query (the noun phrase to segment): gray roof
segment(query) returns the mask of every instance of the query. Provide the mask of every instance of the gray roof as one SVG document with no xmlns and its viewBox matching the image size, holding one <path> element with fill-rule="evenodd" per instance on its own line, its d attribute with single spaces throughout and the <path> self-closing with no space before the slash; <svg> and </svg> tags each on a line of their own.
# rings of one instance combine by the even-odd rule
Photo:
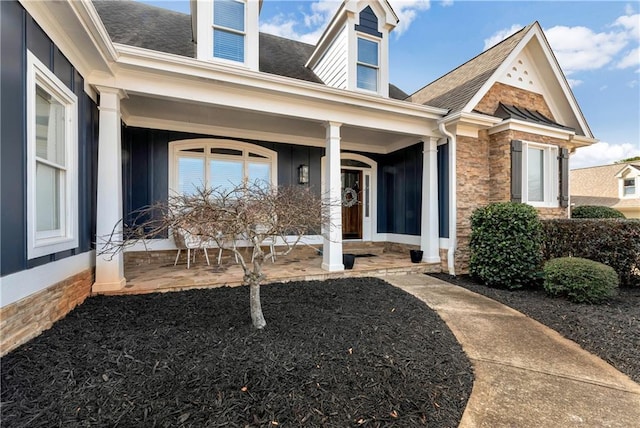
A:
<svg viewBox="0 0 640 428">
<path fill-rule="evenodd" d="M 573 131 L 574 129 L 560 124 L 550 119 L 538 111 L 501 103 L 500 102 L 498 107 L 494 113 L 493 116 L 505 119 L 517 119 L 529 122 Z"/>
<path fill-rule="evenodd" d="M 489 49 L 448 73 L 417 91 L 409 97 L 412 102 L 447 109 L 451 112 L 461 111 L 488 80 L 509 55 L 532 26 L 538 23 L 534 23 L 526 27 Z"/>
<path fill-rule="evenodd" d="M 174 54 L 189 57 L 195 57 L 195 44 L 192 37 L 191 24 L 191 15 L 180 13 L 129 0 L 94 0 L 93 3 L 113 42 Z"/>
<path fill-rule="evenodd" d="M 113 42 L 194 58 L 196 57 L 196 45 L 193 41 L 190 15 L 172 11 L 130 0 L 93 0 L 93 3 Z M 321 79 L 317 77 L 313 71 L 305 66 L 315 47 L 309 44 L 264 33 L 259 34 L 259 71 L 267 73 L 322 84 Z M 409 96 L 394 85 L 389 84 L 389 97 L 402 100 Z"/>
</svg>

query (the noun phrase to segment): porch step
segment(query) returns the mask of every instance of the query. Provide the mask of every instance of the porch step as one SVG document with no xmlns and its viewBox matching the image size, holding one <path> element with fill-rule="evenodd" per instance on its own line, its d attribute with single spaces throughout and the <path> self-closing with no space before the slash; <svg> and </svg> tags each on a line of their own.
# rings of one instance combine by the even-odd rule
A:
<svg viewBox="0 0 640 428">
<path fill-rule="evenodd" d="M 372 242 L 343 242 L 343 253 L 353 254 L 358 255 L 364 255 L 368 254 L 377 255 L 381 255 L 385 252 L 385 248 L 384 243 Z"/>
</svg>

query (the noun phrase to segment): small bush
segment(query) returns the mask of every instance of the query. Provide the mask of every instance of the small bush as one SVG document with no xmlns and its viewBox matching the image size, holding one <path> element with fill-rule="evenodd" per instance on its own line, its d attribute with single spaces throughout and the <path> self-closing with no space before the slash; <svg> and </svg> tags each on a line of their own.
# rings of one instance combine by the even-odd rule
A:
<svg viewBox="0 0 640 428">
<path fill-rule="evenodd" d="M 602 302 L 614 295 L 618 285 L 618 277 L 614 269 L 604 264 L 583 258 L 563 257 L 548 261 L 544 267 L 545 278 L 544 283 L 544 288 L 548 295 L 555 297 L 565 297 L 572 302 L 597 304 Z"/>
<path fill-rule="evenodd" d="M 508 202 L 491 204 L 485 207 L 476 209 L 472 214 L 471 221 L 472 230 L 470 244 L 471 255 L 470 264 L 470 273 L 483 281 L 486 285 L 494 287 L 514 289 L 533 284 L 538 278 L 542 261 L 541 252 L 541 224 L 538 218 L 536 209 L 526 204 Z"/>
<path fill-rule="evenodd" d="M 578 206 L 573 208 L 571 214 L 571 218 L 589 218 L 593 219 L 602 218 L 625 218 L 622 212 L 612 208 L 605 206 L 590 206 L 586 205 L 584 206 Z"/>
<path fill-rule="evenodd" d="M 621 286 L 631 286 L 640 284 L 640 276 L 638 272 L 640 265 L 640 220 L 636 219 L 555 219 L 542 221 L 543 231 L 543 256 L 545 260 L 562 257 L 580 257 L 600 262 L 612 267 L 617 272 Z"/>
</svg>

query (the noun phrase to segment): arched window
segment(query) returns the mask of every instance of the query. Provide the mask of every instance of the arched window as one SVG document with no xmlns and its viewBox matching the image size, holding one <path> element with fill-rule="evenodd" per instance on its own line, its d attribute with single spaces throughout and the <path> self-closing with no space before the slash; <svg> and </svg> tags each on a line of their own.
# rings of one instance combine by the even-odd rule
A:
<svg viewBox="0 0 640 428">
<path fill-rule="evenodd" d="M 233 188 L 247 178 L 252 183 L 256 181 L 272 185 L 277 185 L 277 155 L 274 151 L 252 144 L 228 140 L 206 139 L 175 141 L 170 144 L 170 194 L 192 194 L 199 188 L 216 188 L 222 190 Z"/>
</svg>

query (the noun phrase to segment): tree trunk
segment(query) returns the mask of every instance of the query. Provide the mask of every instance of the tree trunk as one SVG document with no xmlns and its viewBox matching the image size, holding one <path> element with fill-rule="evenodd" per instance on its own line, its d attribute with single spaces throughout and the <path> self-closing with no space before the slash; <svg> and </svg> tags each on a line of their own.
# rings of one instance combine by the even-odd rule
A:
<svg viewBox="0 0 640 428">
<path fill-rule="evenodd" d="M 260 295 L 260 283 L 254 280 L 249 284 L 250 290 L 250 309 L 252 321 L 253 326 L 258 329 L 262 329 L 266 326 L 266 322 L 264 318 L 261 306 Z"/>
<path fill-rule="evenodd" d="M 258 246 L 253 258 L 253 271 L 248 274 L 245 270 L 245 281 L 249 282 L 250 292 L 250 309 L 253 326 L 257 329 L 261 329 L 266 326 L 266 322 L 262 312 L 260 294 L 260 285 L 264 278 L 262 271 L 262 265 L 264 261 L 264 255 L 259 246 Z"/>
</svg>

